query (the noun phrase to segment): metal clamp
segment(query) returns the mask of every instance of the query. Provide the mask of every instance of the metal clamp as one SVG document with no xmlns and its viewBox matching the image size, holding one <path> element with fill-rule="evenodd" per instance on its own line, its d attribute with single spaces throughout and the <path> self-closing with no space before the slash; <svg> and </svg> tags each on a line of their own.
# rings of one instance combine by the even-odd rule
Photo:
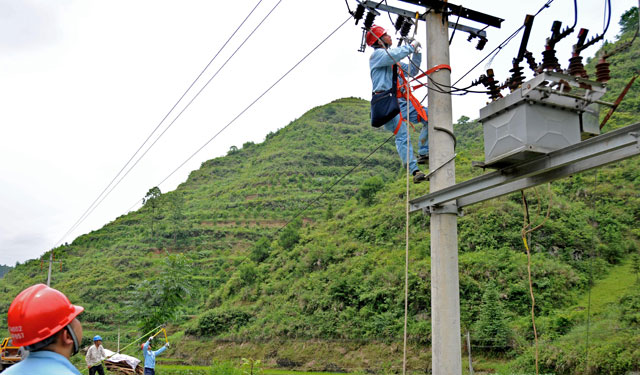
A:
<svg viewBox="0 0 640 375">
<path fill-rule="evenodd" d="M 449 204 L 434 206 L 428 206 L 423 209 L 423 213 L 427 215 L 436 214 L 454 214 L 462 216 L 461 212 L 456 204 L 452 203 L 453 204 Z"/>
<path fill-rule="evenodd" d="M 432 175 L 450 162 L 454 160 L 457 156 L 457 153 L 456 153 L 448 160 L 433 170 L 429 172 L 426 176 L 428 178 Z"/>
<path fill-rule="evenodd" d="M 639 148 L 640 148 L 640 133 L 636 132 L 630 132 L 629 135 L 635 138 L 636 138 L 636 143 L 637 141 L 636 147 Z"/>
</svg>

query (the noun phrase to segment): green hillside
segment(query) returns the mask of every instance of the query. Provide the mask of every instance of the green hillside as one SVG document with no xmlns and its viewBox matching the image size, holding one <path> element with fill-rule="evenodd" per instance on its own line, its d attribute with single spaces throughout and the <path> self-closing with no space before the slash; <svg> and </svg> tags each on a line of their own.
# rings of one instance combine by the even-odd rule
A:
<svg viewBox="0 0 640 375">
<path fill-rule="evenodd" d="M 125 343 L 165 321 L 174 344 L 168 355 L 195 364 L 210 364 L 212 359 L 259 358 L 268 366 L 324 371 L 350 371 L 397 372 L 401 365 L 404 298 L 405 179 L 392 139 L 334 186 L 338 181 L 391 135 L 369 126 L 369 101 L 348 97 L 313 109 L 257 144 L 250 143 L 231 149 L 226 156 L 207 161 L 175 190 L 163 194 L 151 187 L 143 207 L 54 250 L 58 260 L 62 260 L 62 270 L 53 270 L 52 286 L 65 292 L 73 302 L 84 306 L 85 344 L 94 333 L 103 335 L 107 348 L 114 348 L 119 327 Z M 534 221 L 540 221 L 551 201 L 549 221 L 531 235 L 532 271 L 542 374 L 604 373 L 619 374 L 640 370 L 640 289 L 637 284 L 640 235 L 640 158 L 636 158 L 551 183 L 526 192 Z M 520 192 L 469 207 L 459 221 L 460 296 L 463 332 L 470 331 L 474 358 L 484 369 L 534 374 L 527 259 L 520 235 L 524 218 L 521 197 Z M 409 369 L 413 372 L 429 372 L 431 355 L 429 217 L 417 214 L 411 216 L 409 287 Z M 457 181 L 463 181 L 483 173 L 470 162 L 483 159 L 482 125 L 463 116 L 454 127 L 458 138 Z M 38 259 L 17 265 L 0 280 L 0 326 L 6 327 L 6 312 L 14 296 L 27 286 L 47 279 Z M 610 58 L 612 75 L 606 100 L 612 102 L 637 69 L 640 52 L 637 40 L 632 48 Z M 640 85 L 636 83 L 604 131 L 640 121 Z M 428 193 L 427 183 L 410 187 L 412 198 Z M 630 40 L 634 29 L 629 27 L 618 43 Z M 592 74 L 596 60 L 586 68 Z"/>
<path fill-rule="evenodd" d="M 0 278 L 2 278 L 6 273 L 12 269 L 12 267 L 7 265 L 0 265 Z"/>
</svg>

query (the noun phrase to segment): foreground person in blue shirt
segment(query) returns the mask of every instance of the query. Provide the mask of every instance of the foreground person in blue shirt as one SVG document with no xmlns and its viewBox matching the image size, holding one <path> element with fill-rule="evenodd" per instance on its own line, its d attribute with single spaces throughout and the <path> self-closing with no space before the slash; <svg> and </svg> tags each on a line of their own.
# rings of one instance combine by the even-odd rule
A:
<svg viewBox="0 0 640 375">
<path fill-rule="evenodd" d="M 21 292 L 13 301 L 8 311 L 8 326 L 14 345 L 21 346 L 30 352 L 28 357 L 4 371 L 3 375 L 78 375 L 81 373 L 70 363 L 69 358 L 78 352 L 83 333 L 81 324 L 76 318 L 85 308 L 72 305 L 66 296 L 59 291 L 42 284 L 38 284 L 30 287 Z"/>
<path fill-rule="evenodd" d="M 165 351 L 170 345 L 168 342 L 162 347 L 156 351 L 152 351 L 150 345 L 154 337 L 152 335 L 142 346 L 144 357 L 144 375 L 155 375 L 155 357 Z"/>
<path fill-rule="evenodd" d="M 374 25 L 366 35 L 366 43 L 374 49 L 369 61 L 373 90 L 373 95 L 392 88 L 393 82 L 393 65 L 397 63 L 407 77 L 414 76 L 419 72 L 422 56 L 419 52 L 420 43 L 416 41 L 396 48 L 392 48 L 393 43 L 391 38 L 382 27 Z M 419 156 L 416 161 L 410 141 L 409 143 L 409 168 L 415 184 L 427 180 L 427 176 L 420 171 L 417 164 L 428 164 L 428 135 L 427 122 L 421 119 L 422 127 L 419 138 Z M 397 151 L 404 165 L 407 163 L 407 140 L 409 136 L 406 122 L 399 123 L 400 115 L 398 115 L 384 125 L 385 130 L 395 132 L 395 140 Z M 407 105 L 409 105 L 409 115 L 411 123 L 417 123 L 419 119 L 413 104 L 407 103 L 406 97 L 398 97 L 398 102 L 402 116 L 406 118 Z M 412 54 L 410 65 L 399 61 Z M 427 108 L 421 108 L 427 113 Z"/>
</svg>

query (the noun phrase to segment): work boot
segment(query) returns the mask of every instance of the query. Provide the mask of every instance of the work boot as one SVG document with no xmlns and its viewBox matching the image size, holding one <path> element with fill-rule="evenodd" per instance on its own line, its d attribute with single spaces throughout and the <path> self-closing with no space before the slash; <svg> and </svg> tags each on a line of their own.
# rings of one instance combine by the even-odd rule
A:
<svg viewBox="0 0 640 375">
<path fill-rule="evenodd" d="M 422 171 L 418 170 L 413 173 L 413 182 L 417 184 L 417 183 L 421 183 L 423 181 L 429 180 L 428 179 L 427 177 Z"/>
<path fill-rule="evenodd" d="M 429 155 L 427 154 L 425 155 L 418 155 L 417 163 L 420 164 L 428 164 L 429 160 Z"/>
</svg>

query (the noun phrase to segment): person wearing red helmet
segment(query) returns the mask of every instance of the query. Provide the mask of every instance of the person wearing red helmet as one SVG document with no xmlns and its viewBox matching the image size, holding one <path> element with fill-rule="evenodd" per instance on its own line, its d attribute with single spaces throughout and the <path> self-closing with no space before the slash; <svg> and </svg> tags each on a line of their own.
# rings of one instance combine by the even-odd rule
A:
<svg viewBox="0 0 640 375">
<path fill-rule="evenodd" d="M 27 358 L 4 371 L 2 375 L 12 375 L 27 374 L 31 375 L 50 374 L 80 374 L 76 367 L 72 365 L 69 359 L 78 352 L 80 343 L 82 339 L 82 326 L 77 317 L 85 308 L 73 305 L 65 295 L 59 291 L 42 284 L 36 284 L 24 290 L 14 299 L 9 308 L 7 321 L 10 334 L 15 345 L 25 347 L 30 353 Z"/>
<path fill-rule="evenodd" d="M 373 95 L 380 94 L 392 89 L 394 73 L 393 65 L 396 64 L 403 71 L 405 76 L 413 76 L 418 73 L 422 57 L 420 53 L 420 44 L 417 40 L 392 49 L 393 41 L 382 26 L 373 25 L 366 35 L 366 44 L 375 49 L 370 57 L 370 69 L 373 88 Z M 383 125 L 385 129 L 396 134 L 395 141 L 397 150 L 404 166 L 407 164 L 407 143 L 409 148 L 409 168 L 415 184 L 427 180 L 427 176 L 420 171 L 417 164 L 428 164 L 428 132 L 426 119 L 419 118 L 413 104 L 409 103 L 409 120 L 413 123 L 422 122 L 422 127 L 419 138 L 419 159 L 415 159 L 411 143 L 407 141 L 409 137 L 406 122 L 400 123 L 400 114 L 394 117 Z M 405 96 L 398 97 L 398 103 L 402 117 L 406 118 L 407 108 L 407 101 Z M 399 61 L 412 54 L 410 65 Z M 426 115 L 427 109 L 422 107 Z"/>
</svg>

